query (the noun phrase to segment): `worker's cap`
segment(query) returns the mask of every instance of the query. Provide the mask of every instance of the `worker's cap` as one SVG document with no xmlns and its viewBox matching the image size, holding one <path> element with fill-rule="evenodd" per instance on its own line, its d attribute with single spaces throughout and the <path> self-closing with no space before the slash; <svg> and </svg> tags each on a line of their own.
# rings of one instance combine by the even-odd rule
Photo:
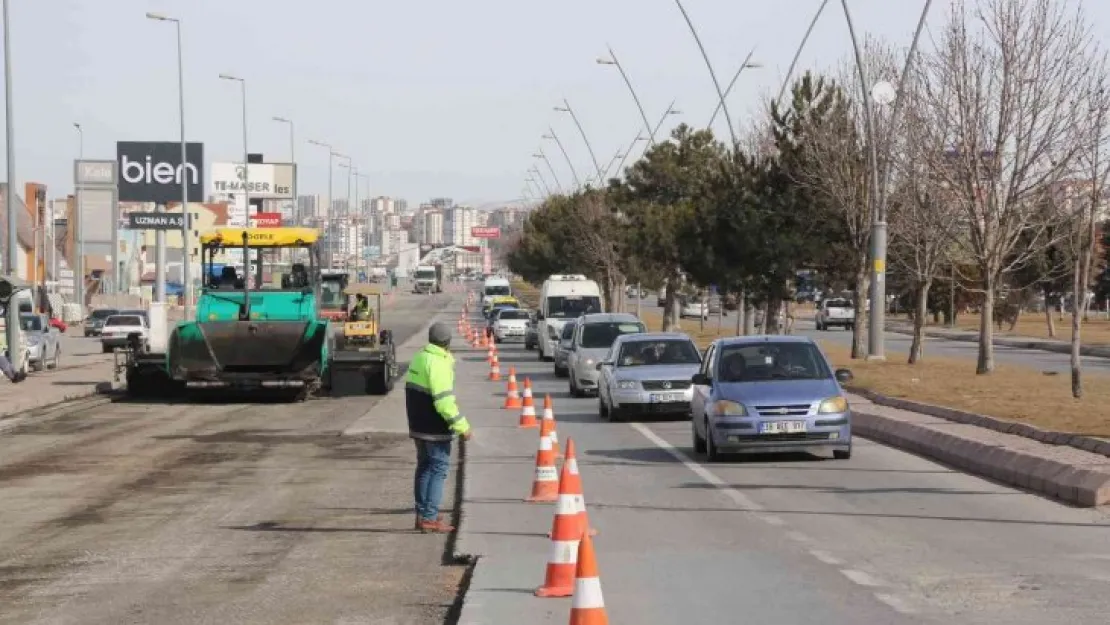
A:
<svg viewBox="0 0 1110 625">
<path fill-rule="evenodd" d="M 449 326 L 441 322 L 436 322 L 429 328 L 428 339 L 430 343 L 442 347 L 446 347 L 450 344 L 452 336 L 452 332 Z"/>
</svg>

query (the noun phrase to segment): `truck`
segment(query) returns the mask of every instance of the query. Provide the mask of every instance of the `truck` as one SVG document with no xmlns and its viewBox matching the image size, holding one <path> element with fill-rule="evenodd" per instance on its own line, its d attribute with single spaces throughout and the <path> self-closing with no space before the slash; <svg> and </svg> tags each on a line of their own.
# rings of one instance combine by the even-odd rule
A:
<svg viewBox="0 0 1110 625">
<path fill-rule="evenodd" d="M 442 270 L 442 266 L 420 265 L 415 268 L 413 275 L 413 293 L 421 293 L 428 294 L 440 292 L 440 278 Z"/>
<path fill-rule="evenodd" d="M 564 325 L 569 321 L 575 319 L 584 314 L 603 312 L 600 287 L 596 282 L 580 274 L 557 274 L 549 276 L 541 288 L 539 307 L 536 316 L 538 358 L 542 361 L 552 361 Z"/>
<path fill-rule="evenodd" d="M 853 331 L 855 323 L 855 311 L 854 304 L 846 297 L 825 299 L 821 302 L 815 315 L 815 326 L 818 331 L 824 331 L 830 328 L 839 326 Z"/>
</svg>

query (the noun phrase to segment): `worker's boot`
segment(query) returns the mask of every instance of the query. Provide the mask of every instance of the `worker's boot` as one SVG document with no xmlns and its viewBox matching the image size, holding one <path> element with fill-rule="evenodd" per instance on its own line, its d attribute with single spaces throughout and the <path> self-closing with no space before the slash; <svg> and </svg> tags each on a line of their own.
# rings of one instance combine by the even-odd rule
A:
<svg viewBox="0 0 1110 625">
<path fill-rule="evenodd" d="M 420 530 L 424 533 L 449 533 L 455 530 L 455 528 L 439 519 L 431 521 L 427 520 L 420 520 Z"/>
</svg>

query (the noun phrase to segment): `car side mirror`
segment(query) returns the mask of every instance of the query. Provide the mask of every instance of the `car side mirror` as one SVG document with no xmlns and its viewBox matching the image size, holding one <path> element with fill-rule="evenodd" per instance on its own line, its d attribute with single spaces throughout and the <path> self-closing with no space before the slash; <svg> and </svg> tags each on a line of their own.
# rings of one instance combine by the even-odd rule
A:
<svg viewBox="0 0 1110 625">
<path fill-rule="evenodd" d="M 705 386 L 710 384 L 711 380 L 708 375 L 699 372 L 693 375 L 691 379 L 692 384 L 700 386 Z"/>
<path fill-rule="evenodd" d="M 844 368 L 841 369 L 837 369 L 835 373 L 835 377 L 838 383 L 845 384 L 850 382 L 855 378 L 851 370 Z"/>
<path fill-rule="evenodd" d="M 604 362 L 601 362 L 597 363 L 595 368 L 599 371 L 600 371 L 604 368 L 603 367 L 611 363 Z"/>
</svg>

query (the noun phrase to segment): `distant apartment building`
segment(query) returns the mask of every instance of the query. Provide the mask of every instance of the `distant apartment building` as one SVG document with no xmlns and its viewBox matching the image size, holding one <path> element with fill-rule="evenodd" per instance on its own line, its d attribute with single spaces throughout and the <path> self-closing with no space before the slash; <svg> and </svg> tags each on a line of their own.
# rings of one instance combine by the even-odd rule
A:
<svg viewBox="0 0 1110 625">
<path fill-rule="evenodd" d="M 433 207 L 437 209 L 442 210 L 447 209 L 454 206 L 454 201 L 450 198 L 440 197 L 442 198 L 432 198 L 428 204 Z"/>
<path fill-rule="evenodd" d="M 421 237 L 417 240 L 423 245 L 439 246 L 444 244 L 444 216 L 442 211 L 434 210 L 424 212 L 418 222 L 423 225 L 420 229 Z"/>
<path fill-rule="evenodd" d="M 324 216 L 324 203 L 321 195 L 300 195 L 297 201 L 297 221 L 300 223 L 306 223 L 316 219 L 322 219 Z"/>
<path fill-rule="evenodd" d="M 376 215 L 383 215 L 395 213 L 395 203 L 392 198 L 384 196 L 380 196 L 372 199 L 371 208 L 371 212 Z"/>
<path fill-rule="evenodd" d="M 407 200 L 398 198 L 394 200 L 394 209 L 397 213 L 404 214 L 409 214 L 413 211 L 410 211 Z"/>
<path fill-rule="evenodd" d="M 337 198 L 332 200 L 331 204 L 332 210 L 331 218 L 336 219 L 343 218 L 348 216 L 349 208 L 349 201 L 345 198 Z"/>
<path fill-rule="evenodd" d="M 455 206 L 443 211 L 444 218 L 443 235 L 445 245 L 462 246 L 472 246 L 477 245 L 477 241 L 472 235 L 472 228 L 477 225 L 475 216 L 476 212 L 473 208 Z"/>
</svg>

